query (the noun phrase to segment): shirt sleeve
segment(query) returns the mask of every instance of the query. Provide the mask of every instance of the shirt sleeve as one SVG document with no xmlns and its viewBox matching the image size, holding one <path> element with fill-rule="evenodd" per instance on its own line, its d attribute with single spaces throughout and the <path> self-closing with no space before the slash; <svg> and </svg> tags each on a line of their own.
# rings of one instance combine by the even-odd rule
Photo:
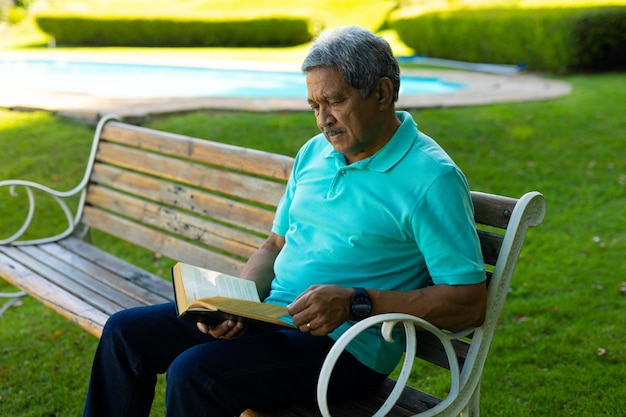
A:
<svg viewBox="0 0 626 417">
<path fill-rule="evenodd" d="M 486 279 L 484 263 L 473 216 L 474 211 L 468 186 L 464 176 L 456 167 L 445 172 L 435 180 L 417 207 L 413 217 L 413 225 L 416 241 L 422 253 L 431 278 L 434 284 L 458 285 L 479 283 Z"/>
</svg>

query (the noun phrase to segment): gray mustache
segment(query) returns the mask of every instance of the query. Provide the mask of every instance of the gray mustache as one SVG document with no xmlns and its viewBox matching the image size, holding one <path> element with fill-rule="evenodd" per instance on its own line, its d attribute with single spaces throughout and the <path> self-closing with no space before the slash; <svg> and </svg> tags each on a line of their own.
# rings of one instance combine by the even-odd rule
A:
<svg viewBox="0 0 626 417">
<path fill-rule="evenodd" d="M 336 129 L 328 128 L 324 128 L 323 130 L 323 134 L 326 135 L 335 134 L 344 133 L 344 130 L 342 129 Z"/>
</svg>

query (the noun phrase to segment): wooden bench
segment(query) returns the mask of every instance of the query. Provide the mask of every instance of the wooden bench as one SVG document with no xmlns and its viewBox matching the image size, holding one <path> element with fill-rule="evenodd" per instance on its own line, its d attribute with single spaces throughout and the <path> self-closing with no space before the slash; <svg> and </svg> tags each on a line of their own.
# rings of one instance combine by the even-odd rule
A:
<svg viewBox="0 0 626 417">
<path fill-rule="evenodd" d="M 12 236 L 0 242 L 0 276 L 96 336 L 100 335 L 105 322 L 112 313 L 128 307 L 172 301 L 171 283 L 126 262 L 89 243 L 89 229 L 97 229 L 169 258 L 237 275 L 247 258 L 264 240 L 270 229 L 275 207 L 281 196 L 293 162 L 290 157 L 178 135 L 126 124 L 108 115 L 98 125 L 84 178 L 74 190 L 61 193 L 31 182 L 16 180 L 0 181 L 0 185 L 25 190 L 32 210 L 41 192 L 53 195 L 66 214 L 68 229 L 54 237 L 32 241 L 19 241 L 31 221 L 32 211 L 27 213 L 24 225 Z M 470 415 L 478 415 L 480 378 L 489 347 L 527 229 L 540 223 L 545 213 L 545 201 L 540 193 L 531 192 L 517 199 L 472 191 L 476 220 L 489 273 L 488 313 L 484 326 L 457 334 L 442 331 L 409 316 L 387 315 L 372 317 L 360 323 L 360 328 L 381 320 L 387 322 L 383 328 L 406 322 L 408 344 L 405 365 L 395 390 L 390 378 L 377 393 L 361 400 L 329 405 L 333 416 L 373 415 L 390 392 L 402 394 L 396 405 L 385 406 L 380 415 L 406 416 L 426 411 L 423 415 L 457 415 L 464 410 Z M 442 400 L 404 384 L 416 357 L 452 370 L 450 394 Z M 320 416 L 317 406 L 286 410 L 246 411 L 246 416 Z M 341 339 L 328 357 L 321 374 L 318 396 L 321 408 L 325 410 L 325 387 L 334 359 L 346 340 Z M 80 202 L 74 211 L 64 200 L 73 195 L 81 195 Z M 415 347 L 414 322 L 430 331 L 419 333 Z"/>
</svg>

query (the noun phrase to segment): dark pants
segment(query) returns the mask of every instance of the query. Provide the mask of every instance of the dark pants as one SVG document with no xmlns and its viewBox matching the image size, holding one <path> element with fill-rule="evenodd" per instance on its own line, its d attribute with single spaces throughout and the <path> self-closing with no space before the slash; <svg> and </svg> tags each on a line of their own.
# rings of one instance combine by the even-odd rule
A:
<svg viewBox="0 0 626 417">
<path fill-rule="evenodd" d="M 174 304 L 134 308 L 112 315 L 106 324 L 96 352 L 83 417 L 137 417 L 148 416 L 154 396 L 157 374 L 167 372 L 166 406 L 168 417 L 222 416 L 229 417 L 237 416 L 247 408 L 258 409 L 298 403 L 316 403 L 316 384 L 322 362 L 333 342 L 330 337 L 318 337 L 296 330 L 287 329 L 256 334 L 228 340 L 217 340 L 198 331 L 194 322 L 177 319 Z M 366 367 L 348 353 L 344 353 L 335 367 L 329 390 L 329 398 L 362 394 L 382 382 L 385 376 Z"/>
</svg>

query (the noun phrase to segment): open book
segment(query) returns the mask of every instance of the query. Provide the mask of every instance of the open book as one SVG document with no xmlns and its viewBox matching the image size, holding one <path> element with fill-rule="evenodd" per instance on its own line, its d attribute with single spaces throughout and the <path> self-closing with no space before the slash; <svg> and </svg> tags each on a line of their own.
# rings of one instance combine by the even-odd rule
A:
<svg viewBox="0 0 626 417">
<path fill-rule="evenodd" d="M 179 262 L 172 269 L 173 282 L 176 306 L 179 318 L 189 319 L 213 325 L 230 319 L 296 328 L 287 320 L 289 316 L 286 307 L 260 302 L 255 282 Z"/>
</svg>

